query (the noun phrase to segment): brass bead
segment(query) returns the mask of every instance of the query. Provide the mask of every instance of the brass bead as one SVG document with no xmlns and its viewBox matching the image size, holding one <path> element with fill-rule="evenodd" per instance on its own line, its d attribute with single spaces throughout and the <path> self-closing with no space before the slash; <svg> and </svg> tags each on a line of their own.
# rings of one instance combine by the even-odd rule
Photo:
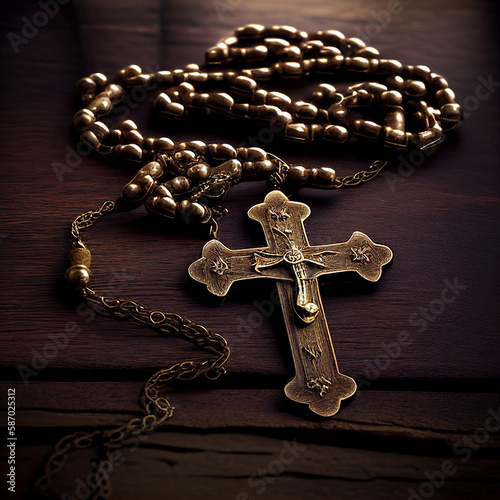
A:
<svg viewBox="0 0 500 500">
<path fill-rule="evenodd" d="M 267 155 L 265 151 L 263 149 L 255 147 L 251 147 L 246 149 L 246 161 L 252 162 L 257 161 L 262 161 L 267 159 Z"/>
<path fill-rule="evenodd" d="M 235 36 L 239 39 L 257 39 L 261 37 L 265 29 L 264 25 L 256 24 L 248 24 L 248 25 L 235 29 Z"/>
<path fill-rule="evenodd" d="M 187 177 L 183 176 L 177 176 L 170 180 L 165 183 L 165 187 L 174 194 L 184 193 L 191 189 L 191 182 Z"/>
<path fill-rule="evenodd" d="M 453 91 L 449 88 L 445 88 L 445 89 L 438 90 L 436 93 L 436 101 L 439 107 L 443 106 L 450 103 L 455 103 L 455 95 Z"/>
<path fill-rule="evenodd" d="M 360 49 L 357 53 L 358 58 L 359 57 L 363 57 L 369 59 L 377 59 L 381 56 L 379 52 L 376 48 L 372 47 L 367 47 Z"/>
<path fill-rule="evenodd" d="M 285 137 L 295 141 L 301 142 L 309 140 L 309 130 L 306 124 L 300 123 L 290 123 L 286 126 L 285 133 Z"/>
<path fill-rule="evenodd" d="M 207 104 L 209 108 L 215 111 L 222 112 L 229 112 L 234 103 L 233 98 L 229 94 L 225 93 L 217 93 L 215 94 L 210 94 Z"/>
<path fill-rule="evenodd" d="M 456 103 L 446 103 L 440 108 L 441 116 L 444 119 L 453 121 L 457 122 L 462 119 L 462 115 L 461 106 Z"/>
<path fill-rule="evenodd" d="M 172 140 L 168 138 L 162 137 L 163 138 L 158 138 L 154 139 L 153 144 L 153 149 L 159 152 L 160 153 L 167 153 L 173 151 L 175 144 Z"/>
<path fill-rule="evenodd" d="M 100 145 L 100 142 L 95 134 L 89 130 L 86 130 L 86 131 L 82 133 L 81 138 L 82 140 L 96 151 L 97 151 Z"/>
<path fill-rule="evenodd" d="M 342 143 L 346 142 L 349 136 L 348 129 L 342 126 L 332 125 L 325 125 L 323 132 L 323 136 L 325 140 Z"/>
<path fill-rule="evenodd" d="M 402 99 L 403 101 L 402 95 L 399 91 L 393 90 L 390 90 L 382 92 L 381 96 L 381 100 L 384 105 L 389 107 L 396 106 L 400 106 L 402 103 Z"/>
<path fill-rule="evenodd" d="M 286 130 L 287 125 L 292 121 L 292 117 L 290 113 L 285 111 L 280 111 L 271 121 L 271 125 L 272 129 L 278 132 L 282 133 L 282 131 Z"/>
<path fill-rule="evenodd" d="M 264 89 L 258 89 L 253 93 L 252 104 L 257 105 L 262 105 L 266 103 L 267 97 L 268 92 Z"/>
<path fill-rule="evenodd" d="M 96 121 L 90 128 L 90 129 L 96 136 L 100 141 L 110 132 L 108 127 L 102 122 L 100 121 Z"/>
<path fill-rule="evenodd" d="M 291 101 L 290 97 L 285 94 L 278 92 L 273 91 L 267 93 L 266 98 L 266 104 L 274 106 L 283 109 L 291 105 Z"/>
<path fill-rule="evenodd" d="M 381 125 L 378 124 L 371 121 L 363 120 L 355 120 L 353 126 L 353 130 L 354 134 L 361 137 L 365 137 L 371 139 L 377 139 L 380 135 L 382 129 Z"/>
<path fill-rule="evenodd" d="M 369 70 L 369 60 L 365 58 L 361 57 L 346 57 L 345 60 L 345 66 L 347 70 L 361 72 L 365 72 Z"/>
<path fill-rule="evenodd" d="M 293 166 L 286 172 L 285 183 L 288 185 L 299 188 L 305 186 L 307 182 L 309 171 L 302 166 Z"/>
<path fill-rule="evenodd" d="M 445 89 L 449 87 L 448 83 L 445 78 L 435 73 L 431 73 L 430 77 L 430 81 L 433 86 L 437 90 Z"/>
<path fill-rule="evenodd" d="M 138 146 L 134 144 L 127 144 L 123 145 L 117 145 L 114 150 L 118 157 L 124 160 L 138 162 L 142 160 L 142 149 Z"/>
<path fill-rule="evenodd" d="M 125 120 L 120 124 L 119 128 L 124 132 L 135 130 L 139 129 L 138 128 L 137 124 L 132 120 Z"/>
<path fill-rule="evenodd" d="M 96 118 L 93 112 L 86 108 L 83 108 L 76 113 L 73 118 L 73 123 L 75 127 L 80 130 L 84 130 L 89 128 L 96 122 Z"/>
<path fill-rule="evenodd" d="M 418 65 L 414 67 L 413 73 L 413 77 L 421 80 L 426 82 L 430 82 L 431 78 L 431 71 L 429 67 L 422 65 Z"/>
<path fill-rule="evenodd" d="M 185 82 L 184 82 L 179 85 L 179 92 L 182 103 L 186 105 L 189 105 L 191 100 L 191 96 L 195 91 L 195 89 L 192 84 Z"/>
<path fill-rule="evenodd" d="M 80 93 L 81 94 L 87 94 L 95 92 L 95 91 L 97 87 L 96 83 L 91 78 L 87 77 L 86 78 L 82 78 L 76 82 L 75 88 L 76 92 Z"/>
<path fill-rule="evenodd" d="M 142 71 L 140 67 L 136 65 L 130 65 L 120 71 L 119 74 L 121 81 L 125 83 L 125 82 L 131 78 L 136 76 L 142 73 Z"/>
<path fill-rule="evenodd" d="M 191 220 L 198 222 L 205 222 L 209 218 L 210 214 L 206 206 L 198 202 L 192 202 L 189 200 L 183 200 L 179 205 L 179 210 L 183 216 Z"/>
<path fill-rule="evenodd" d="M 94 73 L 89 76 L 89 78 L 95 82 L 97 86 L 102 87 L 104 87 L 107 83 L 107 78 L 104 74 L 100 73 Z"/>
<path fill-rule="evenodd" d="M 210 168 L 207 164 L 201 163 L 191 166 L 187 171 L 187 176 L 195 182 L 198 182 L 208 178 L 210 175 Z"/>
<path fill-rule="evenodd" d="M 138 184 L 132 183 L 128 183 L 130 184 L 125 185 L 122 190 L 121 197 L 126 201 L 132 202 L 140 200 L 146 194 L 142 186 Z"/>
<path fill-rule="evenodd" d="M 65 279 L 69 287 L 74 290 L 82 289 L 88 285 L 90 281 L 90 270 L 86 266 L 82 265 L 74 265 L 67 270 L 65 274 Z"/>
<path fill-rule="evenodd" d="M 228 144 L 209 144 L 209 151 L 212 158 L 216 160 L 224 159 L 231 159 L 237 157 L 237 153 L 234 147 Z"/>
<path fill-rule="evenodd" d="M 85 267 L 90 267 L 91 261 L 91 254 L 89 250 L 85 247 L 82 248 L 78 247 L 74 247 L 70 252 L 69 260 L 71 266 L 80 265 L 87 266 Z"/>
<path fill-rule="evenodd" d="M 171 219 L 174 218 L 177 210 L 177 202 L 173 198 L 171 193 L 164 185 L 160 185 L 154 190 L 153 195 L 148 197 L 145 202 L 146 208 L 150 211 L 161 215 Z"/>
<path fill-rule="evenodd" d="M 205 54 L 206 64 L 217 64 L 222 63 L 228 58 L 229 54 L 229 49 L 227 45 L 223 43 L 219 43 L 219 44 L 207 50 Z"/>
<path fill-rule="evenodd" d="M 295 114 L 298 119 L 311 121 L 315 119 L 318 112 L 318 108 L 312 104 L 304 101 L 297 101 L 294 106 L 295 108 Z"/>
<path fill-rule="evenodd" d="M 341 42 L 346 38 L 340 31 L 334 30 L 329 30 L 327 31 L 319 31 L 318 36 L 325 44 L 335 46 L 339 46 Z"/>
<path fill-rule="evenodd" d="M 112 130 L 102 138 L 102 142 L 104 145 L 113 146 L 119 145 L 122 139 L 122 134 L 121 130 L 115 129 L 113 130 Z"/>
<path fill-rule="evenodd" d="M 302 66 L 300 62 L 290 61 L 280 62 L 278 67 L 280 73 L 283 78 L 298 78 L 302 76 Z"/>
<path fill-rule="evenodd" d="M 257 87 L 257 83 L 252 79 L 248 77 L 242 76 L 237 76 L 233 82 L 231 86 L 232 90 L 238 95 L 247 96 L 252 94 Z"/>
<path fill-rule="evenodd" d="M 109 84 L 103 92 L 99 93 L 97 97 L 108 97 L 111 101 L 112 104 L 116 104 L 122 100 L 125 94 L 124 88 L 119 85 L 115 84 Z"/>
<path fill-rule="evenodd" d="M 230 178 L 233 182 L 239 180 L 242 174 L 242 163 L 235 159 L 231 159 L 216 167 L 212 168 L 212 172 L 215 174 L 220 173 L 225 173 L 229 174 Z"/>
<path fill-rule="evenodd" d="M 250 70 L 252 78 L 256 80 L 257 81 L 267 81 L 271 79 L 276 69 L 272 68 L 263 67 L 261 68 L 253 68 Z"/>
<path fill-rule="evenodd" d="M 322 168 L 313 168 L 309 170 L 309 174 L 307 180 L 307 186 L 315 188 L 332 188 L 335 178 L 335 172 L 333 169 L 324 167 Z"/>
<path fill-rule="evenodd" d="M 401 73 L 403 67 L 402 63 L 396 60 L 391 60 L 381 59 L 376 73 L 379 74 L 397 75 Z"/>
<path fill-rule="evenodd" d="M 424 83 L 418 80 L 412 80 L 407 82 L 405 87 L 404 90 L 405 94 L 413 98 L 418 98 L 424 95 L 426 91 L 426 87 Z"/>
</svg>

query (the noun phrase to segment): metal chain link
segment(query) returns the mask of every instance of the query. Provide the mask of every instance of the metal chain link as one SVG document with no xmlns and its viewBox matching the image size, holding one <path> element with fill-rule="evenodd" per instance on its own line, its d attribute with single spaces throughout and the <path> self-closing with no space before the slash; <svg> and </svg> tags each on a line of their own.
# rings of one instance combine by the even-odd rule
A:
<svg viewBox="0 0 500 500">
<path fill-rule="evenodd" d="M 104 431 L 98 430 L 90 433 L 78 432 L 64 437 L 56 444 L 43 469 L 43 473 L 35 483 L 35 490 L 46 498 L 56 499 L 60 498 L 52 489 L 52 479 L 63 469 L 70 453 L 87 448 L 95 448 L 100 458 L 92 485 L 92 500 L 104 500 L 110 498 L 111 493 L 109 457 L 111 450 L 122 446 L 127 437 L 153 432 L 158 427 L 173 417 L 174 408 L 163 394 L 169 382 L 176 380 L 192 380 L 202 375 L 213 381 L 225 373 L 224 365 L 229 358 L 230 352 L 226 339 L 202 326 L 178 315 L 150 309 L 138 302 L 126 299 L 102 296 L 89 287 L 83 287 L 82 293 L 88 304 L 99 313 L 143 325 L 156 331 L 163 336 L 175 336 L 184 339 L 209 352 L 215 356 L 202 361 L 186 361 L 175 364 L 152 375 L 145 385 L 138 401 L 145 415 L 133 418 L 123 425 Z M 104 215 L 113 213 L 117 209 L 114 201 L 107 201 L 95 210 L 87 211 L 76 218 L 71 227 L 71 235 L 74 247 L 85 248 L 80 234 L 82 230 L 90 227 Z M 215 209 L 215 224 L 224 213 L 224 209 Z"/>
</svg>

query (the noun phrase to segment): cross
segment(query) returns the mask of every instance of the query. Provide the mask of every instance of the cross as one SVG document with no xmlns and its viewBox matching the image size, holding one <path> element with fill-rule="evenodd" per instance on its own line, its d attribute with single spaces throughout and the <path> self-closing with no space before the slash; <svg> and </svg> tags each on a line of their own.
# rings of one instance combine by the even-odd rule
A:
<svg viewBox="0 0 500 500">
<path fill-rule="evenodd" d="M 248 216 L 262 224 L 268 247 L 232 251 L 217 240 L 211 240 L 203 248 L 202 257 L 189 267 L 189 273 L 192 278 L 206 285 L 209 291 L 218 296 L 225 296 L 234 281 L 258 278 L 272 278 L 277 280 L 277 286 L 295 367 L 295 377 L 285 386 L 285 393 L 291 400 L 308 405 L 312 411 L 322 416 L 332 416 L 339 410 L 340 401 L 353 395 L 356 389 L 355 381 L 339 371 L 320 295 L 317 277 L 321 275 L 349 271 L 354 271 L 369 281 L 377 281 L 381 275 L 382 267 L 392 259 L 392 252 L 387 246 L 376 244 L 362 232 L 355 232 L 347 242 L 334 244 L 314 246 L 309 245 L 303 222 L 310 214 L 310 208 L 303 203 L 290 201 L 281 191 L 271 191 L 265 198 L 264 202 L 249 209 Z"/>
</svg>

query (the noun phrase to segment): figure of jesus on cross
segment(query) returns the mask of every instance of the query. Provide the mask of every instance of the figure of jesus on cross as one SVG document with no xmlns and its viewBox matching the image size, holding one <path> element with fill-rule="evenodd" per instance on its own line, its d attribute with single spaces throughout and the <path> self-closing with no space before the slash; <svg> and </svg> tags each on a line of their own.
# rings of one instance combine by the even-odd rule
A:
<svg viewBox="0 0 500 500">
<path fill-rule="evenodd" d="M 257 278 L 271 278 L 276 280 L 295 367 L 295 377 L 285 386 L 285 393 L 291 400 L 308 405 L 312 411 L 322 416 L 332 416 L 338 411 L 341 401 L 353 395 L 356 389 L 355 381 L 339 371 L 319 291 L 317 276 L 353 270 L 369 281 L 377 281 L 381 275 L 382 267 L 392 259 L 392 252 L 387 246 L 375 244 L 367 235 L 356 231 L 346 243 L 313 246 L 309 245 L 303 222 L 310 214 L 310 208 L 302 203 L 290 201 L 281 191 L 272 191 L 266 197 L 264 202 L 249 209 L 248 216 L 262 224 L 268 247 L 232 251 L 217 240 L 211 240 L 203 248 L 202 257 L 189 267 L 189 274 L 196 280 L 207 285 L 208 290 L 215 295 L 225 296 L 234 281 Z"/>
</svg>

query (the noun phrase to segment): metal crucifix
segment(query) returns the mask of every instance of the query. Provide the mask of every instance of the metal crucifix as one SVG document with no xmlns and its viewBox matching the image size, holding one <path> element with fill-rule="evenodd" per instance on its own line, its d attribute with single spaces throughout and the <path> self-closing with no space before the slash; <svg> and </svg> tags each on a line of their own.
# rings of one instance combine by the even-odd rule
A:
<svg viewBox="0 0 500 500">
<path fill-rule="evenodd" d="M 280 191 L 273 191 L 266 196 L 264 202 L 249 209 L 248 216 L 262 224 L 268 246 L 264 248 L 230 250 L 217 240 L 211 240 L 203 248 L 202 257 L 189 267 L 191 277 L 207 286 L 209 291 L 218 296 L 225 296 L 234 281 L 257 278 L 272 278 L 276 280 L 295 367 L 295 377 L 285 386 L 285 393 L 291 400 L 308 405 L 313 412 L 322 416 L 332 416 L 339 410 L 340 401 L 353 395 L 357 386 L 353 379 L 339 372 L 326 318 L 320 296 L 317 277 L 326 274 L 348 271 L 355 271 L 368 281 L 377 281 L 381 275 L 383 266 L 391 260 L 392 252 L 387 246 L 376 244 L 362 232 L 355 232 L 347 242 L 327 245 L 310 246 L 302 223 L 310 214 L 310 208 L 305 204 L 291 201 Z"/>
</svg>

